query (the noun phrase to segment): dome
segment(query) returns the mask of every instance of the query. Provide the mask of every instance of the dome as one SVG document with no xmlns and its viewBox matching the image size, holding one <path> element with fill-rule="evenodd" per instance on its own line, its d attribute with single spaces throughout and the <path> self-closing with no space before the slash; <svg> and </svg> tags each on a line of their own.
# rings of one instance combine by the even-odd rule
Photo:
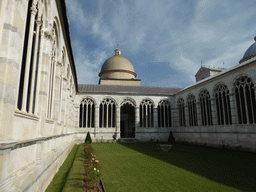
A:
<svg viewBox="0 0 256 192">
<path fill-rule="evenodd" d="M 131 62 L 127 59 L 121 55 L 121 51 L 118 47 L 115 51 L 115 55 L 106 60 L 103 65 L 99 74 L 99 76 L 102 78 L 115 79 L 134 79 L 136 76 L 136 72 L 135 74 L 134 68 Z"/>
<path fill-rule="evenodd" d="M 247 50 L 244 55 L 242 59 L 239 63 L 240 63 L 249 59 L 255 56 L 256 56 L 256 43 L 255 41 Z M 256 41 L 256 37 L 253 39 Z"/>
</svg>

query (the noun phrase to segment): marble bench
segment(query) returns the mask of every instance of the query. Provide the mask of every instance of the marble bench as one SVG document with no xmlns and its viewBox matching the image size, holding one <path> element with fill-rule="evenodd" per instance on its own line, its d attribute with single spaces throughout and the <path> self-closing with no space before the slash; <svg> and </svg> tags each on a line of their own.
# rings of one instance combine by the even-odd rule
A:
<svg viewBox="0 0 256 192">
<path fill-rule="evenodd" d="M 172 145 L 168 144 L 157 144 L 157 148 L 162 151 L 167 151 L 171 149 Z"/>
</svg>

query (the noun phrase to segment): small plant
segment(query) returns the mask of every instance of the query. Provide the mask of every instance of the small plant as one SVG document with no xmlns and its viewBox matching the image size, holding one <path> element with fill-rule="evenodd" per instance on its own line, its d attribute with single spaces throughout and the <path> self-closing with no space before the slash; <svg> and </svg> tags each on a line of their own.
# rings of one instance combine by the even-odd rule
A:
<svg viewBox="0 0 256 192">
<path fill-rule="evenodd" d="M 84 178 L 85 186 L 86 190 L 90 190 L 94 188 L 100 180 L 100 179 L 99 160 L 96 159 L 96 155 L 94 154 L 92 146 L 87 142 L 84 147 L 85 157 L 84 165 L 85 167 L 85 173 Z"/>
<path fill-rule="evenodd" d="M 170 131 L 169 138 L 168 139 L 168 143 L 172 144 L 175 143 L 175 139 L 172 133 L 172 131 Z"/>
<path fill-rule="evenodd" d="M 85 143 L 87 144 L 87 143 L 91 144 L 92 142 L 92 140 L 89 132 L 89 130 L 85 139 Z"/>
</svg>

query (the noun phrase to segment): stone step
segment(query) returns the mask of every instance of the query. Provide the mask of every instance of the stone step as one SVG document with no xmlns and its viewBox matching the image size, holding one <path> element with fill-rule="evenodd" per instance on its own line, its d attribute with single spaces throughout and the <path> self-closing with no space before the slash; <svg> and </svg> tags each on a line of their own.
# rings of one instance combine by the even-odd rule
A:
<svg viewBox="0 0 256 192">
<path fill-rule="evenodd" d="M 117 141 L 117 142 L 122 143 L 128 143 L 141 142 L 141 141 L 135 138 L 119 138 Z"/>
</svg>

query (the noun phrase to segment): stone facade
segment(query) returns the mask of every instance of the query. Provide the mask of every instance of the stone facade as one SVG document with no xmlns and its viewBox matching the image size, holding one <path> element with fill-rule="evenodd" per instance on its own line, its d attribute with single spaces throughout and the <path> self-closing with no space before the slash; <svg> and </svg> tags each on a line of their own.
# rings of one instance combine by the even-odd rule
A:
<svg viewBox="0 0 256 192">
<path fill-rule="evenodd" d="M 74 134 L 74 129 L 77 123 L 77 112 L 74 105 L 74 101 L 77 90 L 77 84 L 75 66 L 68 34 L 65 3 L 58 1 L 39 1 L 35 0 L 31 1 L 25 0 L 16 1 L 2 0 L 0 3 L 0 72 L 0 130 L 0 191 L 44 191 L 50 182 L 56 172 L 72 148 L 75 142 Z M 51 90 L 51 96 L 49 90 L 49 86 Z"/>
<path fill-rule="evenodd" d="M 197 82 L 208 77 L 211 77 L 225 70 L 224 68 L 214 68 L 202 66 L 201 67 L 198 72 L 197 72 L 195 76 L 196 78 L 196 82 Z"/>
<path fill-rule="evenodd" d="M 21 0 L 17 1 L 3 0 L 0 3 L 0 118 L 0 191 L 44 191 L 72 148 L 74 144 L 83 142 L 88 130 L 92 135 L 93 142 L 104 142 L 112 140 L 112 134 L 117 133 L 117 139 L 131 137 L 144 141 L 167 141 L 170 131 L 172 131 L 176 141 L 201 144 L 219 147 L 223 146 L 256 151 L 256 108 L 255 99 L 256 91 L 255 87 L 256 79 L 256 59 L 254 51 L 249 49 L 242 60 L 235 67 L 216 73 L 208 69 L 208 78 L 202 78 L 205 73 L 199 71 L 200 81 L 184 89 L 178 88 L 145 87 L 139 86 L 140 80 L 135 79 L 136 75 L 132 66 L 127 62 L 127 69 L 113 69 L 109 64 L 107 69 L 109 85 L 78 85 L 73 55 L 71 47 L 65 2 L 60 0 Z M 121 74 L 117 82 L 111 75 L 117 72 Z M 122 79 L 124 73 L 133 74 L 132 78 Z M 114 66 L 119 66 L 116 60 Z"/>
</svg>

